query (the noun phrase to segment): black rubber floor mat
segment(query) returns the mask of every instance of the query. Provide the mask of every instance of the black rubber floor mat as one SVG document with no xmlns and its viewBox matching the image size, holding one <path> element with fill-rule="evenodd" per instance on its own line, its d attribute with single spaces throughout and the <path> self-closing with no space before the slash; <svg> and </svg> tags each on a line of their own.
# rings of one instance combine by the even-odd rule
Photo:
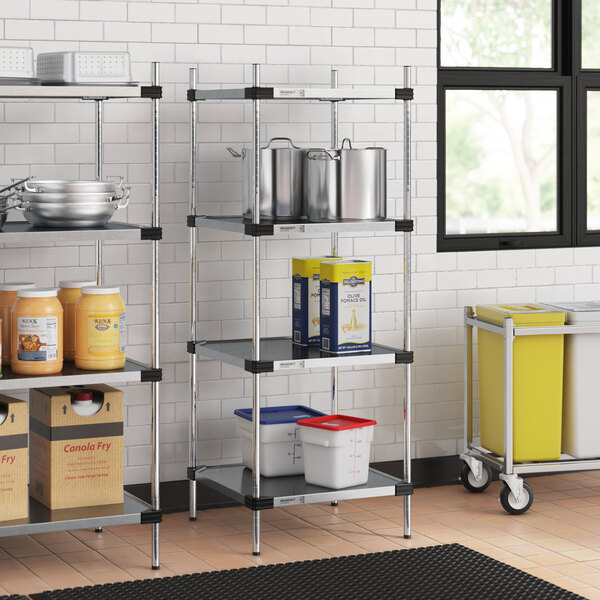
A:
<svg viewBox="0 0 600 600">
<path fill-rule="evenodd" d="M 32 600 L 345 600 L 449 600 L 458 599 L 489 600 L 570 600 L 582 597 L 457 544 L 447 545 L 249 568 L 128 582 L 45 592 L 31 595 Z"/>
</svg>

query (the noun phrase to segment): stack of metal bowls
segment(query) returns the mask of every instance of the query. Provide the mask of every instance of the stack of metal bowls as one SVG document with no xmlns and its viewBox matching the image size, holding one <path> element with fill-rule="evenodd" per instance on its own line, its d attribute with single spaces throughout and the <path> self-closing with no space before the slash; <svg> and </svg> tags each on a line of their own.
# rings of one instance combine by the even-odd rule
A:
<svg viewBox="0 0 600 600">
<path fill-rule="evenodd" d="M 52 228 L 82 228 L 103 226 L 112 218 L 116 211 L 128 207 L 130 190 L 122 186 L 122 177 L 115 181 L 109 180 L 82 180 L 78 181 L 58 180 L 35 180 L 35 182 L 25 182 L 19 192 L 20 205 L 15 208 L 23 213 L 25 218 L 32 226 Z"/>
</svg>

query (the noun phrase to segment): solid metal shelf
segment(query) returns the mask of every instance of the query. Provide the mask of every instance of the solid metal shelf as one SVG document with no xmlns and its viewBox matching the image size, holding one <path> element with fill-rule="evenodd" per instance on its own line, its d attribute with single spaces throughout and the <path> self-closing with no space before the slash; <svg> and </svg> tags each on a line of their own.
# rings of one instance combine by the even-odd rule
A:
<svg viewBox="0 0 600 600">
<path fill-rule="evenodd" d="M 10 367 L 2 365 L 2 378 L 0 378 L 0 391 L 19 389 L 26 389 L 50 386 L 54 387 L 103 383 L 116 385 L 125 383 L 146 382 L 153 382 L 160 381 L 162 374 L 160 369 L 154 369 L 136 361 L 127 360 L 124 368 L 110 371 L 90 371 L 77 369 L 72 361 L 65 361 L 63 369 L 60 373 L 52 375 L 33 376 L 19 375 L 12 373 Z"/>
<path fill-rule="evenodd" d="M 47 84 L 43 85 L 0 85 L 0 98 L 39 99 L 105 99 L 148 98 L 161 98 L 161 89 L 157 86 L 141 86 L 137 84 L 118 84 L 112 85 L 100 84 L 96 85 L 86 84 Z"/>
<path fill-rule="evenodd" d="M 369 469 L 369 478 L 366 484 L 339 490 L 308 484 L 303 475 L 275 477 L 260 477 L 261 498 L 253 498 L 252 489 L 252 471 L 242 465 L 228 465 L 195 470 L 195 479 L 239 502 L 253 510 L 257 510 L 294 505 L 388 496 L 409 495 L 413 493 L 413 487 L 396 478 L 373 469 Z"/>
<path fill-rule="evenodd" d="M 23 221 L 7 222 L 0 230 L 0 243 L 58 242 L 105 241 L 115 240 L 120 241 L 153 240 L 160 240 L 162 236 L 161 228 L 156 228 L 117 222 L 110 222 L 103 226 L 79 229 L 71 228 L 50 228 L 34 227 Z"/>
<path fill-rule="evenodd" d="M 32 498 L 29 499 L 29 515 L 27 519 L 0 522 L 0 537 L 23 535 L 28 535 L 78 529 L 105 527 L 120 525 L 161 522 L 161 511 L 152 511 L 148 504 L 124 491 L 124 500 L 122 504 L 88 507 L 54 510 L 50 510 Z"/>
<path fill-rule="evenodd" d="M 414 95 L 413 90 L 409 88 L 379 87 L 345 88 L 289 87 L 265 87 L 258 86 L 228 89 L 188 89 L 188 101 L 219 100 L 281 100 L 286 101 L 301 100 L 317 100 L 333 102 L 356 100 L 412 100 Z"/>
<path fill-rule="evenodd" d="M 295 233 L 317 234 L 365 232 L 408 232 L 414 230 L 413 220 L 395 219 L 373 220 L 368 221 L 362 220 L 351 220 L 331 222 L 310 222 L 304 219 L 276 222 L 262 219 L 260 224 L 253 224 L 251 220 L 240 216 L 200 216 L 189 215 L 188 220 L 188 226 L 240 233 L 253 236 L 271 235 Z"/>
<path fill-rule="evenodd" d="M 232 340 L 189 343 L 188 350 L 192 353 L 200 354 L 209 358 L 227 363 L 253 373 L 263 373 L 276 371 L 334 367 L 361 366 L 384 364 L 411 364 L 413 357 L 413 353 L 373 343 L 372 351 L 341 354 L 330 354 L 323 352 L 317 346 L 301 346 L 294 344 L 290 338 L 262 338 L 260 344 L 260 361 L 252 361 L 252 340 Z"/>
</svg>

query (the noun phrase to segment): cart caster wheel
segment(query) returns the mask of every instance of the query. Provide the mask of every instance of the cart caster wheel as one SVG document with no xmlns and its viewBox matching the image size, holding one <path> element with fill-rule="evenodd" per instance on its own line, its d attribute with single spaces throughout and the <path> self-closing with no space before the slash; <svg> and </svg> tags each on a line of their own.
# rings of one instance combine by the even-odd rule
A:
<svg viewBox="0 0 600 600">
<path fill-rule="evenodd" d="M 482 466 L 482 477 L 480 481 L 477 481 L 472 471 L 466 463 L 463 463 L 460 478 L 463 485 L 468 491 L 475 493 L 483 492 L 490 484 L 492 480 L 492 472 L 490 467 L 484 463 Z"/>
<path fill-rule="evenodd" d="M 510 514 L 519 515 L 525 513 L 531 506 L 533 502 L 533 493 L 531 488 L 528 483 L 523 482 L 523 490 L 520 501 L 518 503 L 508 485 L 505 484 L 501 490 L 499 499 L 504 509 Z"/>
</svg>

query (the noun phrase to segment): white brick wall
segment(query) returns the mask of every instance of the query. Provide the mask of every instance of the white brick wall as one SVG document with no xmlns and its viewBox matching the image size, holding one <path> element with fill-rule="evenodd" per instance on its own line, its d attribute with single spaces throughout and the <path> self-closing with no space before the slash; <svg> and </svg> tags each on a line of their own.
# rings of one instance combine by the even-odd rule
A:
<svg viewBox="0 0 600 600">
<path fill-rule="evenodd" d="M 160 60 L 164 95 L 162 107 L 162 219 L 166 237 L 162 246 L 162 357 L 165 381 L 161 389 L 162 479 L 183 479 L 187 462 L 188 370 L 185 343 L 189 336 L 187 266 L 188 105 L 185 99 L 189 67 L 196 65 L 201 86 L 250 84 L 252 60 L 263 63 L 262 84 L 328 85 L 331 65 L 339 69 L 340 85 L 401 85 L 403 65 L 414 65 L 414 213 L 416 220 L 414 275 L 415 401 L 413 450 L 416 457 L 457 453 L 462 425 L 462 305 L 479 302 L 586 298 L 600 290 L 600 270 L 594 266 L 599 254 L 593 249 L 435 254 L 436 124 L 436 0 L 183 0 L 167 2 L 129 0 L 0 0 L 0 32 L 7 44 L 30 45 L 38 52 L 66 49 L 129 50 L 135 80 L 148 82 L 151 61 Z M 93 109 L 88 103 L 7 102 L 0 107 L 0 181 L 32 173 L 42 177 L 93 177 Z M 250 335 L 251 299 L 251 245 L 242 235 L 199 231 L 199 336 L 214 338 Z M 241 168 L 225 151 L 226 144 L 238 146 L 251 139 L 250 107 L 232 103 L 199 103 L 199 213 L 230 214 L 240 210 Z M 250 380 L 243 371 L 211 361 L 199 360 L 199 463 L 228 463 L 240 458 L 232 410 L 250 403 Z M 106 107 L 106 175 L 123 175 L 134 190 L 125 219 L 149 222 L 150 114 L 148 102 L 110 102 Z M 379 420 L 372 458 L 381 462 L 402 456 L 401 368 L 384 367 L 344 372 L 340 385 L 340 407 L 346 412 Z M 402 237 L 364 235 L 340 237 L 341 253 L 374 260 L 375 339 L 384 344 L 402 345 Z M 128 308 L 130 357 L 149 360 L 149 254 L 147 244 L 106 245 L 106 281 L 122 285 Z M 340 133 L 364 145 L 379 143 L 389 148 L 389 215 L 401 216 L 402 107 L 396 103 L 340 105 Z M 281 336 L 290 333 L 290 257 L 328 252 L 329 239 L 298 237 L 263 241 L 264 333 Z M 0 281 L 29 279 L 43 285 L 56 285 L 59 279 L 93 276 L 93 245 L 57 244 L 54 248 L 0 247 Z M 329 109 L 321 104 L 263 104 L 263 136 L 289 135 L 302 144 L 325 144 L 329 138 Z M 149 386 L 138 385 L 126 388 L 126 483 L 149 481 Z M 329 410 L 329 371 L 268 376 L 264 381 L 265 404 L 302 403 Z"/>
</svg>

